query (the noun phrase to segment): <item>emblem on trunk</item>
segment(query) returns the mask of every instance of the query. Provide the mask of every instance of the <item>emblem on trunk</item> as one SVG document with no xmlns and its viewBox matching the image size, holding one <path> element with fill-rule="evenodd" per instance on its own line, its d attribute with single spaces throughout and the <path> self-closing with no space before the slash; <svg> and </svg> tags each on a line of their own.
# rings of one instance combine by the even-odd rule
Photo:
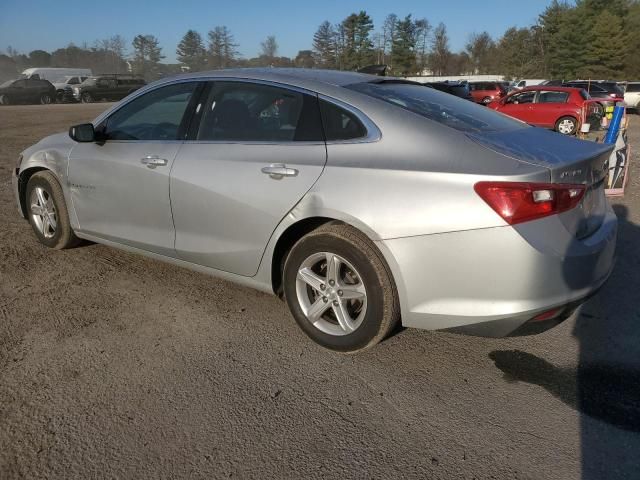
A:
<svg viewBox="0 0 640 480">
<path fill-rule="evenodd" d="M 580 169 L 577 170 L 567 171 L 561 173 L 560 177 L 562 178 L 575 177 L 580 175 L 581 173 L 582 175 L 582 170 Z"/>
</svg>

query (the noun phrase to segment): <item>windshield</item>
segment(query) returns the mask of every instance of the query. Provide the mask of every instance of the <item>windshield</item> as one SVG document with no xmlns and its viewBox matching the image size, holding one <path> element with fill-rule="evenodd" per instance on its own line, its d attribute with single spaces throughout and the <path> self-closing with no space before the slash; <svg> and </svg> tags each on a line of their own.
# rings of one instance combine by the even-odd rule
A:
<svg viewBox="0 0 640 480">
<path fill-rule="evenodd" d="M 498 132 L 526 128 L 526 124 L 464 99 L 415 84 L 388 82 L 390 83 L 359 83 L 346 86 L 348 88 L 395 105 L 452 128 L 465 132 Z"/>
</svg>

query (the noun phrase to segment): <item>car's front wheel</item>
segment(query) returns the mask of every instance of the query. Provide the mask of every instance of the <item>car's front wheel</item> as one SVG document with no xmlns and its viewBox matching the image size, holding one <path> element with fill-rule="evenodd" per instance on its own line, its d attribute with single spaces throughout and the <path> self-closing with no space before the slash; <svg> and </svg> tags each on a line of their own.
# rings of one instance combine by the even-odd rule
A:
<svg viewBox="0 0 640 480">
<path fill-rule="evenodd" d="M 9 97 L 7 94 L 3 94 L 1 95 L 0 96 L 0 105 L 9 105 L 11 102 Z"/>
<path fill-rule="evenodd" d="M 90 93 L 86 92 L 84 92 L 83 94 L 82 92 L 81 99 L 82 103 L 91 103 L 94 101 L 92 96 Z"/>
<path fill-rule="evenodd" d="M 34 174 L 29 180 L 26 191 L 27 210 L 29 221 L 39 241 L 50 248 L 59 249 L 70 248 L 77 245 L 80 241 L 71 228 L 62 188 L 52 173 L 45 170 Z"/>
<path fill-rule="evenodd" d="M 364 350 L 383 340 L 392 330 L 399 320 L 399 309 L 396 290 L 390 271 L 380 252 L 366 236 L 352 227 L 341 224 L 328 224 L 318 228 L 302 238 L 292 248 L 285 263 L 283 277 L 285 298 L 295 319 L 304 332 L 317 343 L 329 349 L 344 352 L 355 352 Z"/>
<path fill-rule="evenodd" d="M 572 117 L 566 116 L 561 118 L 556 122 L 555 129 L 557 132 L 566 135 L 572 135 L 576 133 L 577 127 L 577 120 Z"/>
<path fill-rule="evenodd" d="M 40 103 L 44 105 L 51 104 L 52 102 L 52 98 L 50 94 L 42 94 L 40 98 Z"/>
</svg>

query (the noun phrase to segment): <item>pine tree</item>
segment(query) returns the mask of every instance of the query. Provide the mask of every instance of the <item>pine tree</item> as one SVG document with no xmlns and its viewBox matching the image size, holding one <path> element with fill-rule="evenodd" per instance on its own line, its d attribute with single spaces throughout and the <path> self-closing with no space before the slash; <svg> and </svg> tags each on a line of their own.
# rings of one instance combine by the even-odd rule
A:
<svg viewBox="0 0 640 480">
<path fill-rule="evenodd" d="M 225 68 L 233 65 L 237 60 L 238 55 L 237 48 L 238 45 L 234 42 L 234 38 L 229 29 L 225 26 L 218 26 L 208 32 L 209 43 L 208 48 L 209 66 L 212 68 Z"/>
<path fill-rule="evenodd" d="M 178 45 L 176 51 L 177 59 L 192 71 L 197 71 L 202 69 L 205 65 L 206 51 L 200 34 L 193 30 L 188 30 Z"/>
<path fill-rule="evenodd" d="M 370 34 L 373 29 L 373 23 L 371 19 L 364 11 L 360 11 L 358 14 L 354 13 L 348 16 L 340 25 L 340 34 L 343 43 L 341 51 L 341 57 L 342 68 L 349 70 L 357 69 L 372 63 L 375 58 L 375 54 L 370 36 Z"/>
<path fill-rule="evenodd" d="M 404 19 L 397 22 L 395 30 L 395 34 L 392 43 L 391 55 L 394 73 L 401 75 L 411 75 L 416 73 L 417 65 L 415 48 L 416 44 L 416 27 L 412 19 L 410 13 Z"/>
<path fill-rule="evenodd" d="M 313 50 L 316 64 L 322 68 L 337 68 L 336 61 L 336 33 L 330 22 L 324 21 L 318 28 L 313 38 Z"/>
<path fill-rule="evenodd" d="M 582 78 L 611 79 L 621 78 L 624 65 L 624 56 L 620 54 L 624 51 L 625 43 L 625 36 L 622 30 L 622 22 L 620 18 L 608 10 L 604 10 L 596 18 L 591 31 L 594 39 L 587 47 L 584 58 L 585 62 L 583 66 L 577 70 L 577 76 Z"/>
<path fill-rule="evenodd" d="M 133 57 L 134 72 L 143 75 L 146 79 L 151 79 L 157 76 L 160 60 L 164 58 L 162 54 L 158 39 L 152 35 L 138 35 L 132 40 L 132 45 L 134 50 Z"/>
</svg>

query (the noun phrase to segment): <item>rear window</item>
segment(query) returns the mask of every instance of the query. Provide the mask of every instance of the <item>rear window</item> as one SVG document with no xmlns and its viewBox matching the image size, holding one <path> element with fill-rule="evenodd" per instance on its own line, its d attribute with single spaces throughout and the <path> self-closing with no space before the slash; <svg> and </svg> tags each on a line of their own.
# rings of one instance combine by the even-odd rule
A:
<svg viewBox="0 0 640 480">
<path fill-rule="evenodd" d="M 359 83 L 346 86 L 346 88 L 371 96 L 452 128 L 465 132 L 495 132 L 526 128 L 525 124 L 489 109 L 452 95 L 445 94 L 419 85 L 402 83 Z"/>
</svg>

